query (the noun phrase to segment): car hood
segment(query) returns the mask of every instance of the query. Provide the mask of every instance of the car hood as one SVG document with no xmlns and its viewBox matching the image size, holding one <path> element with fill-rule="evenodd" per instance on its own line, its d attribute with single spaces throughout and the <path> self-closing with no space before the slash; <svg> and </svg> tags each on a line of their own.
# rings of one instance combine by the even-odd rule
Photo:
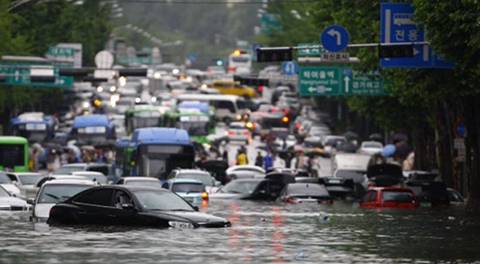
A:
<svg viewBox="0 0 480 264">
<path fill-rule="evenodd" d="M 50 203 L 42 203 L 40 204 L 36 204 L 34 207 L 34 217 L 41 218 L 48 218 L 51 208 L 56 204 Z"/>
<path fill-rule="evenodd" d="M 239 193 L 227 193 L 217 192 L 209 195 L 209 199 L 241 199 L 247 196 L 247 195 Z"/>
<path fill-rule="evenodd" d="M 232 225 L 227 219 L 208 214 L 195 211 L 190 212 L 184 211 L 150 211 L 149 214 L 153 214 L 159 216 L 163 218 L 171 218 L 170 221 L 188 221 L 192 223 L 197 226 L 204 227 L 227 227 Z"/>
<path fill-rule="evenodd" d="M 14 197 L 3 197 L 1 198 L 0 199 L 0 209 L 9 209 L 12 207 L 22 207 L 27 208 L 28 206 L 28 204 L 24 200 Z"/>
</svg>

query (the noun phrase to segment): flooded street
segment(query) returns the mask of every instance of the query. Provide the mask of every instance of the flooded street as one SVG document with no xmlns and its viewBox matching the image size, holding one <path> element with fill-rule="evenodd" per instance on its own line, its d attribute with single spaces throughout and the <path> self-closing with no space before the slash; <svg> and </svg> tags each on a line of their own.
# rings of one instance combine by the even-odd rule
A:
<svg viewBox="0 0 480 264">
<path fill-rule="evenodd" d="M 228 218 L 233 224 L 232 228 L 211 229 L 203 228 L 191 230 L 162 229 L 102 228 L 51 228 L 46 224 L 33 224 L 28 221 L 28 213 L 0 213 L 0 229 L 1 237 L 0 263 L 178 263 L 204 263 L 209 260 L 218 263 L 326 263 L 351 262 L 376 263 L 443 263 L 447 262 L 470 263 L 480 258 L 476 239 L 480 233 L 480 224 L 464 215 L 462 210 L 443 210 L 420 209 L 412 211 L 385 211 L 363 210 L 350 203 L 338 201 L 333 206 L 303 205 L 284 205 L 273 203 L 258 203 L 242 201 L 220 201 L 212 200 L 208 208 L 200 209 L 209 213 Z"/>
</svg>

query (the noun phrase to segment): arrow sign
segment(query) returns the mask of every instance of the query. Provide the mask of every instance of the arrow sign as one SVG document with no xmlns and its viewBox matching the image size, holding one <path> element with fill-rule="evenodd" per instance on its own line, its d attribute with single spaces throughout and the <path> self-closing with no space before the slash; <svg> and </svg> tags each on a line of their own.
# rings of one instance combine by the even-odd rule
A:
<svg viewBox="0 0 480 264">
<path fill-rule="evenodd" d="M 341 44 L 341 33 L 338 31 L 334 29 L 330 29 L 327 33 L 328 34 L 331 36 L 336 38 L 336 42 L 339 47 Z"/>
<path fill-rule="evenodd" d="M 338 25 L 334 25 L 327 27 L 322 33 L 320 38 L 322 44 L 325 49 L 331 52 L 339 52 L 343 50 L 348 46 L 349 38 L 349 34 L 347 30 L 343 27 Z"/>
<path fill-rule="evenodd" d="M 349 89 L 350 78 L 349 76 L 345 76 L 344 79 L 345 89 L 345 91 L 348 95 Z"/>
</svg>

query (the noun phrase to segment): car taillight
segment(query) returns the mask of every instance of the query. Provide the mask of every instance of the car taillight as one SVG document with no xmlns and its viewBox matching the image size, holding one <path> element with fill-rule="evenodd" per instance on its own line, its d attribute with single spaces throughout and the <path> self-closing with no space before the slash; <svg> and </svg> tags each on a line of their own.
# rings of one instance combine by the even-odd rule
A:
<svg viewBox="0 0 480 264">
<path fill-rule="evenodd" d="M 202 200 L 208 200 L 209 198 L 209 196 L 207 192 L 202 192 L 201 196 L 202 198 Z"/>
<path fill-rule="evenodd" d="M 259 93 L 263 93 L 264 87 L 265 86 L 261 85 L 259 86 L 258 87 L 258 91 Z"/>
<path fill-rule="evenodd" d="M 245 136 L 249 136 L 249 131 L 243 131 L 243 135 Z"/>
<path fill-rule="evenodd" d="M 300 129 L 301 128 L 301 124 L 300 123 L 296 123 L 295 126 L 296 129 Z"/>
<path fill-rule="evenodd" d="M 285 201 L 285 202 L 293 204 L 297 202 L 296 201 L 293 197 L 288 197 Z"/>
<path fill-rule="evenodd" d="M 228 131 L 228 135 L 233 136 L 236 134 L 235 131 Z"/>
<path fill-rule="evenodd" d="M 228 73 L 235 73 L 236 71 L 236 67 L 228 67 Z"/>
</svg>

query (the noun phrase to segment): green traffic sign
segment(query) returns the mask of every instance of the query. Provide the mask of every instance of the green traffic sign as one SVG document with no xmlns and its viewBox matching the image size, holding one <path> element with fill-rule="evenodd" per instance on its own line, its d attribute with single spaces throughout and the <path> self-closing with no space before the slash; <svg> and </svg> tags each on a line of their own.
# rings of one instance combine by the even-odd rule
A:
<svg viewBox="0 0 480 264">
<path fill-rule="evenodd" d="M 53 57 L 74 57 L 75 53 L 75 49 L 71 48 L 54 46 L 55 47 L 49 47 L 47 54 Z"/>
<path fill-rule="evenodd" d="M 299 75 L 299 90 L 301 96 L 330 96 L 339 95 L 342 91 L 342 72 L 340 67 L 301 67 Z"/>
<path fill-rule="evenodd" d="M 15 86 L 32 86 L 39 87 L 62 88 L 67 89 L 73 87 L 73 77 L 64 76 L 60 76 L 58 67 L 54 69 L 55 82 L 32 82 L 30 78 L 30 69 L 23 65 L 10 65 L 0 65 L 0 75 L 5 75 L 5 84 Z"/>
<path fill-rule="evenodd" d="M 297 53 L 299 57 L 320 57 L 325 51 L 319 44 L 307 43 L 300 43 L 302 44 L 298 44 L 297 49 L 298 49 L 298 53 Z"/>
<path fill-rule="evenodd" d="M 350 77 L 346 76 L 344 78 L 344 89 L 345 95 L 351 95 L 374 96 L 381 96 L 387 94 L 384 88 L 385 86 L 383 77 L 377 73 L 364 73 L 353 71 L 351 80 L 346 80 Z"/>
<path fill-rule="evenodd" d="M 330 66 L 326 67 L 309 66 L 307 67 L 301 67 L 299 77 L 299 90 L 301 96 L 381 96 L 387 94 L 384 88 L 385 86 L 383 77 L 377 73 L 365 73 L 354 71 L 349 67 Z"/>
</svg>

